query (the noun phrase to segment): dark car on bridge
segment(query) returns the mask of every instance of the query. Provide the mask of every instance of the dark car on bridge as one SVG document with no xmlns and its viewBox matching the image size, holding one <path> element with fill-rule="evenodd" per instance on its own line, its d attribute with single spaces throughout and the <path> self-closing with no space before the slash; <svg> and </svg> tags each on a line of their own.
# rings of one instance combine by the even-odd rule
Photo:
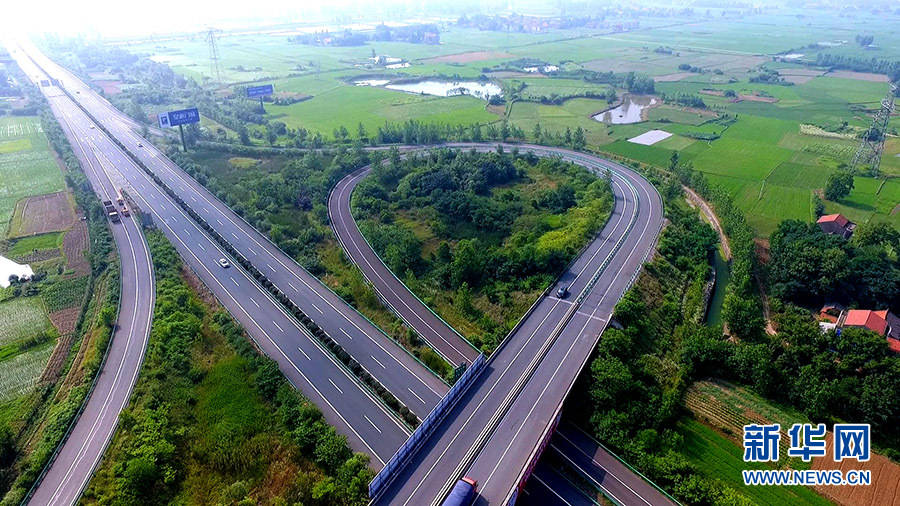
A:
<svg viewBox="0 0 900 506">
<path fill-rule="evenodd" d="M 567 285 L 562 285 L 557 291 L 557 297 L 561 299 L 563 299 L 567 298 L 569 294 L 569 290 Z"/>
</svg>

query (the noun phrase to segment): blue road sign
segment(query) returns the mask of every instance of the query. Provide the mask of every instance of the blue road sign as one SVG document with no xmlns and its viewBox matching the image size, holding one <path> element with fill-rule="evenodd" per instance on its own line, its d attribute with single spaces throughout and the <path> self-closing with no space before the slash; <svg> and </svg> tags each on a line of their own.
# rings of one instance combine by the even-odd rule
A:
<svg viewBox="0 0 900 506">
<path fill-rule="evenodd" d="M 256 98 L 273 94 L 274 90 L 274 87 L 271 83 L 266 85 L 256 86 L 252 86 L 247 88 L 247 98 Z"/>
<path fill-rule="evenodd" d="M 178 110 L 158 114 L 159 125 L 161 128 L 172 127 L 190 123 L 196 123 L 200 121 L 200 116 L 197 108 L 188 108 L 190 109 Z"/>
</svg>

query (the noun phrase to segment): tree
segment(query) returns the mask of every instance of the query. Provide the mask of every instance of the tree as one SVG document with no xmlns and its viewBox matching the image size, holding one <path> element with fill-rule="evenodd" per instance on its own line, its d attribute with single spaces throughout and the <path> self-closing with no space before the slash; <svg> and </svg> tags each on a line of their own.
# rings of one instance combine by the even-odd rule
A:
<svg viewBox="0 0 900 506">
<path fill-rule="evenodd" d="M 580 150 L 584 148 L 586 143 L 585 138 L 584 131 L 582 127 L 578 126 L 575 131 L 574 136 L 572 142 L 572 147 L 577 150 Z"/>
<path fill-rule="evenodd" d="M 542 137 L 542 133 L 541 126 L 539 122 L 537 122 L 534 126 L 532 134 L 533 138 L 535 141 L 539 141 Z"/>
<path fill-rule="evenodd" d="M 764 323 L 760 307 L 755 300 L 748 298 L 744 298 L 734 293 L 730 293 L 726 296 L 723 306 L 723 317 L 728 323 L 730 330 L 739 337 L 746 338 L 753 338 L 759 335 L 763 328 Z"/>
<path fill-rule="evenodd" d="M 481 286 L 484 264 L 475 240 L 461 240 L 458 245 L 454 253 L 451 265 L 450 278 L 452 287 L 460 287 L 465 281 L 471 286 Z"/>
<path fill-rule="evenodd" d="M 839 170 L 829 175 L 827 180 L 824 194 L 827 200 L 835 201 L 845 197 L 849 194 L 854 187 L 853 175 L 850 171 L 844 170 Z"/>
<path fill-rule="evenodd" d="M 679 155 L 677 151 L 673 151 L 669 161 L 668 167 L 670 171 L 674 172 L 677 167 L 678 167 Z"/>
</svg>

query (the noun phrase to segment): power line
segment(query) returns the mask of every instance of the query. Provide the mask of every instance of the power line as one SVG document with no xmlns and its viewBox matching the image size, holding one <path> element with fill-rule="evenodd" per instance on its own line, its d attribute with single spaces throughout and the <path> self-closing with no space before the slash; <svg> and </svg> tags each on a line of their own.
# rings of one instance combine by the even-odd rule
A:
<svg viewBox="0 0 900 506">
<path fill-rule="evenodd" d="M 209 47 L 210 71 L 215 78 L 217 83 L 221 84 L 221 75 L 220 60 L 216 37 L 216 33 L 222 31 L 214 28 L 209 28 L 205 37 Z"/>
<path fill-rule="evenodd" d="M 868 166 L 867 173 L 875 177 L 879 176 L 879 168 L 884 147 L 888 123 L 894 109 L 897 86 L 892 83 L 887 95 L 881 102 L 880 107 L 874 115 L 872 124 L 865 132 L 851 163 L 851 171 L 856 172 L 864 166 Z"/>
</svg>

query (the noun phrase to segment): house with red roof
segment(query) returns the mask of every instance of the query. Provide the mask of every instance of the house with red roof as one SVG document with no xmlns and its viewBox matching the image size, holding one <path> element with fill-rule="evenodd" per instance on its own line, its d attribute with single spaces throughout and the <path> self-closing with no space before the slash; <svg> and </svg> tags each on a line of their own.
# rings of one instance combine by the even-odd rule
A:
<svg viewBox="0 0 900 506">
<path fill-rule="evenodd" d="M 887 338 L 889 348 L 896 353 L 900 353 L 900 319 L 887 310 L 883 310 L 875 311 L 871 310 L 851 309 L 844 314 L 838 324 L 844 328 L 848 327 L 853 328 L 865 328 Z"/>
<path fill-rule="evenodd" d="M 837 214 L 823 215 L 816 221 L 821 230 L 827 234 L 838 235 L 845 239 L 849 239 L 856 227 L 856 224 L 852 222 L 840 213 Z"/>
</svg>

